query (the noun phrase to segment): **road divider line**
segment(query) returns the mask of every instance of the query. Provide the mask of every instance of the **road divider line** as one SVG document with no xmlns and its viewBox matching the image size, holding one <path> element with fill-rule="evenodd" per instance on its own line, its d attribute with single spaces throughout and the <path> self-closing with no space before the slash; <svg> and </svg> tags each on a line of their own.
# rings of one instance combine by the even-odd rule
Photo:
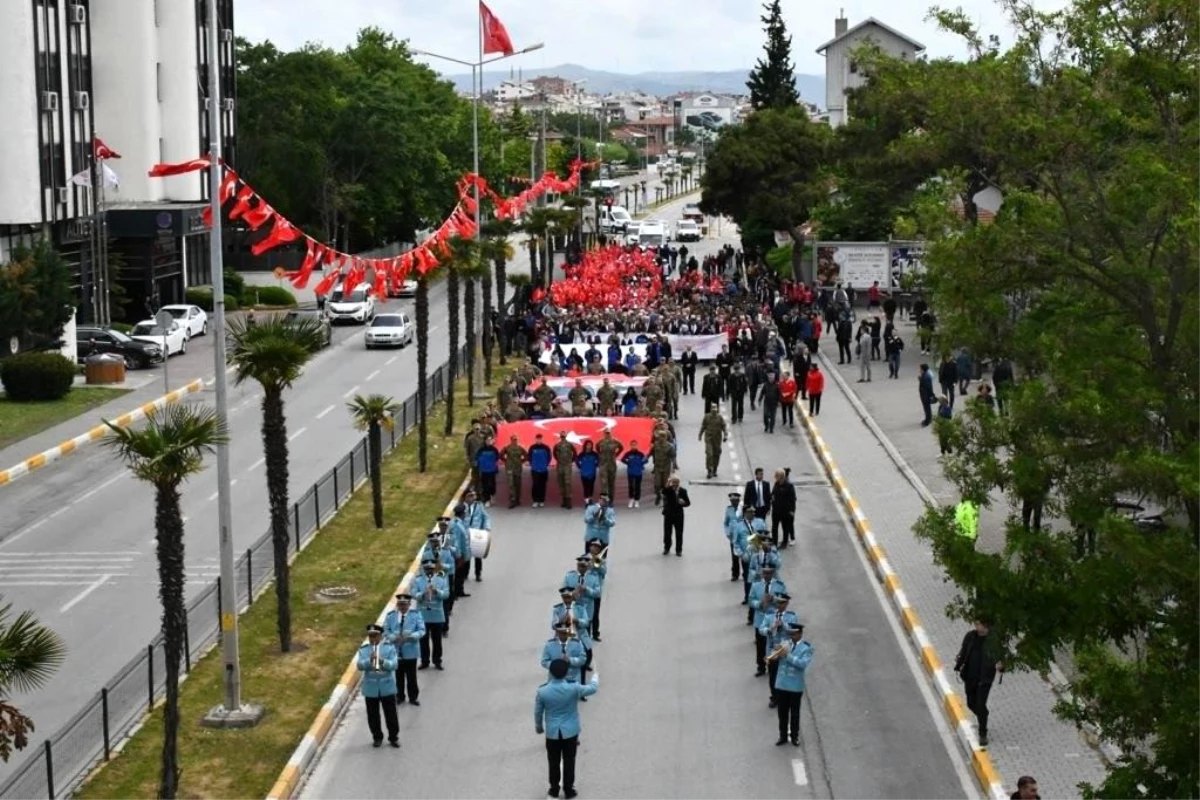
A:
<svg viewBox="0 0 1200 800">
<path fill-rule="evenodd" d="M 250 466 L 247 470 L 247 472 L 253 472 L 265 463 L 265 458 L 260 458 Z"/>
<path fill-rule="evenodd" d="M 99 425 L 84 433 L 43 452 L 29 457 L 17 465 L 0 471 L 0 486 L 10 483 L 65 456 L 92 442 L 99 440 L 109 433 L 109 428 L 105 425 Z M 142 405 L 133 411 L 118 416 L 113 422 L 120 427 L 126 427 L 145 418 L 149 411 L 157 410 L 179 401 L 187 395 L 202 390 L 205 385 L 203 380 L 197 379 L 178 389 Z"/>
<path fill-rule="evenodd" d="M 317 414 L 315 418 L 319 420 L 323 418 L 335 409 L 335 404 L 331 404 Z"/>
<path fill-rule="evenodd" d="M 347 399 L 351 397 L 356 393 L 357 393 L 360 387 L 359 385 L 354 385 L 356 386 L 351 387 L 348 391 L 343 394 L 343 398 Z"/>
<path fill-rule="evenodd" d="M 307 427 L 303 427 L 288 436 L 288 440 L 289 442 L 293 441 L 301 435 L 307 431 Z"/>
<path fill-rule="evenodd" d="M 94 582 L 82 591 L 60 608 L 60 613 L 64 614 L 107 582 L 112 576 L 108 574 L 103 574 Z"/>
<path fill-rule="evenodd" d="M 397 360 L 398 356 L 393 355 L 385 362 L 385 367 L 386 365 L 390 365 L 392 364 Z"/>
<path fill-rule="evenodd" d="M 127 476 L 127 472 L 122 472 L 68 503 L 68 505 L 74 505 L 85 501 L 104 489 Z"/>
<path fill-rule="evenodd" d="M 369 374 L 366 378 L 367 382 L 373 379 L 380 374 L 381 370 L 377 369 Z"/>
<path fill-rule="evenodd" d="M 901 588 L 899 578 L 875 536 L 867 518 L 854 498 L 816 424 L 803 404 L 797 403 L 796 410 L 827 474 L 833 483 L 835 492 L 852 521 L 859 540 L 898 614 L 918 657 L 942 702 L 943 710 L 967 755 L 976 778 L 985 793 L 995 800 L 1002 800 L 1008 796 L 986 749 L 980 746 L 977 736 L 969 721 L 965 707 L 946 675 L 943 663 L 932 646 L 918 615 Z"/>
<path fill-rule="evenodd" d="M 352 657 L 327 701 L 318 713 L 309 730 L 293 753 L 267 796 L 267 800 L 283 800 L 291 798 L 335 727 L 335 724 L 356 694 L 361 675 L 357 668 L 357 650 Z M 418 550 L 393 595 L 407 591 L 419 568 L 424 542 L 418 544 Z M 444 515 L 450 516 L 463 493 L 470 484 L 470 477 L 466 476 L 445 508 Z M 390 599 L 377 616 L 377 623 L 382 624 L 391 605 Z"/>
<path fill-rule="evenodd" d="M 804 762 L 800 759 L 792 759 L 792 765 L 793 775 L 796 785 L 801 786 L 807 786 L 808 782 L 808 778 Z"/>
</svg>

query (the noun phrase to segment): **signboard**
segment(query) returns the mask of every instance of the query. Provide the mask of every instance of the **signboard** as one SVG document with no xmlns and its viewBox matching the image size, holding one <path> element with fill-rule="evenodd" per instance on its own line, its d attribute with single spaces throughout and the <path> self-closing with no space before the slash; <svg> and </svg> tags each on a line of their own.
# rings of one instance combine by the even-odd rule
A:
<svg viewBox="0 0 1200 800">
<path fill-rule="evenodd" d="M 882 288 L 889 284 L 891 261 L 888 244 L 882 243 L 826 243 L 818 242 L 815 248 L 815 275 L 817 282 L 823 285 L 833 285 L 839 283 L 862 290 L 871 286 L 877 280 Z"/>
<path fill-rule="evenodd" d="M 891 275 L 893 288 L 900 286 L 901 277 L 906 274 L 923 275 L 925 271 L 925 246 L 923 242 L 901 242 L 892 244 L 891 253 Z"/>
</svg>

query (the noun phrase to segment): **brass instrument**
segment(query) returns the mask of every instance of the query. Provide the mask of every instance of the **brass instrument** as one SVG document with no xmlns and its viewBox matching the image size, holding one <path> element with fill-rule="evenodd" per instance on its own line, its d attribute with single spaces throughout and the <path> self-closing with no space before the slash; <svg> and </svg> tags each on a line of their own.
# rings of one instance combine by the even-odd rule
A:
<svg viewBox="0 0 1200 800">
<path fill-rule="evenodd" d="M 566 615 L 569 625 L 569 637 L 573 639 L 577 639 L 578 635 L 575 617 L 572 609 L 568 609 Z"/>
<path fill-rule="evenodd" d="M 786 642 L 780 645 L 765 658 L 768 663 L 787 654 L 790 648 L 788 643 Z"/>
<path fill-rule="evenodd" d="M 605 565 L 609 548 L 610 547 L 606 545 L 599 554 L 593 556 L 592 562 L 592 566 L 595 570 Z"/>
<path fill-rule="evenodd" d="M 379 644 L 373 644 L 371 652 L 370 669 L 373 671 L 380 671 Z"/>
</svg>

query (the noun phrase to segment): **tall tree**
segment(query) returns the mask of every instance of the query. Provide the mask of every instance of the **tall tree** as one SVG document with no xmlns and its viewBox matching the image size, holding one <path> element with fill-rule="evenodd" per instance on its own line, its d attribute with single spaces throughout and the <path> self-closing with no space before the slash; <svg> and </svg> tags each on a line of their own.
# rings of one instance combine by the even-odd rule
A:
<svg viewBox="0 0 1200 800">
<path fill-rule="evenodd" d="M 368 453 L 374 522 L 377 529 L 382 529 L 384 524 L 383 513 L 382 484 L 381 464 L 382 460 L 382 431 L 394 429 L 394 416 L 402 407 L 390 397 L 379 394 L 373 394 L 366 397 L 357 394 L 347 405 L 353 419 L 356 429 L 366 431 L 368 435 Z"/>
<path fill-rule="evenodd" d="M 764 57 L 760 58 L 750 73 L 747 81 L 752 107 L 757 110 L 772 108 L 779 109 L 794 107 L 798 105 L 798 95 L 795 85 L 794 66 L 791 55 L 791 37 L 788 33 L 782 16 L 781 0 L 772 0 L 763 6 L 766 14 L 760 18 L 767 36 Z"/>
<path fill-rule="evenodd" d="M 447 241 L 448 253 L 442 260 L 447 280 L 447 308 L 449 332 L 449 349 L 447 366 L 450 384 L 446 397 L 446 413 L 444 435 L 449 436 L 453 433 L 455 400 L 452 382 L 458 377 L 460 342 L 460 322 L 463 310 L 461 292 L 463 280 L 474 274 L 478 248 L 474 239 L 464 239 L 456 236 Z"/>
<path fill-rule="evenodd" d="M 311 358 L 325 346 L 325 334 L 319 319 L 306 317 L 290 321 L 283 315 L 273 315 L 250 324 L 244 319 L 230 319 L 228 358 L 234 369 L 235 383 L 239 385 L 250 380 L 256 381 L 263 389 L 261 433 L 263 444 L 272 538 L 277 612 L 277 627 L 281 652 L 290 652 L 292 640 L 290 604 L 290 570 L 288 555 L 290 545 L 289 460 L 284 391 L 292 387 Z"/>
<path fill-rule="evenodd" d="M 64 325 L 71 319 L 73 306 L 78 302 L 72 285 L 70 270 L 62 256 L 48 242 L 40 242 L 31 248 L 22 246 L 14 249 L 9 263 L 0 265 L 0 339 L 6 347 L 11 338 L 16 337 L 24 350 L 49 346 L 62 335 Z"/>
<path fill-rule="evenodd" d="M 185 479 L 203 470 L 205 456 L 213 453 L 218 445 L 228 440 L 228 433 L 214 409 L 178 404 L 148 414 L 144 427 L 121 427 L 105 421 L 111 432 L 105 441 L 128 466 L 136 477 L 152 485 L 155 493 L 156 554 L 158 565 L 164 655 L 165 701 L 163 708 L 163 739 L 158 798 L 176 798 L 180 775 L 177 741 L 180 721 L 179 702 L 179 675 L 186 638 L 184 519 L 182 515 L 180 486 Z"/>
<path fill-rule="evenodd" d="M 418 381 L 417 391 L 418 403 L 417 413 L 418 417 L 418 463 L 420 472 L 424 473 L 427 468 L 428 442 L 428 357 L 429 335 L 429 279 L 427 274 L 419 273 L 417 277 L 417 287 L 415 299 Z"/>
<path fill-rule="evenodd" d="M 493 220 L 483 224 L 483 251 L 486 258 L 490 259 L 494 267 L 497 319 L 501 338 L 499 360 L 500 364 L 505 364 L 508 344 L 505 335 L 507 312 L 507 280 L 506 271 L 507 263 L 515 254 L 509 238 L 517 227 L 509 220 Z"/>
</svg>

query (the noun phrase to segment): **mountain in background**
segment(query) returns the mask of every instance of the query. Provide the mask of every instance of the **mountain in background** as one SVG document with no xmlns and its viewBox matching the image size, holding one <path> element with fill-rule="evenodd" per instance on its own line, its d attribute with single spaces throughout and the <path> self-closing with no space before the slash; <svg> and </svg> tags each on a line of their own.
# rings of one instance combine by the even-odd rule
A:
<svg viewBox="0 0 1200 800">
<path fill-rule="evenodd" d="M 523 70 L 520 75 L 525 79 L 541 76 L 556 76 L 572 81 L 587 80 L 585 90 L 592 94 L 607 94 L 639 90 L 663 98 L 684 91 L 709 91 L 722 94 L 747 95 L 746 81 L 750 70 L 715 71 L 668 71 L 625 74 L 594 70 L 574 64 L 564 64 L 556 67 Z M 796 85 L 802 100 L 823 107 L 825 98 L 824 76 L 797 74 Z M 516 71 L 484 71 L 483 87 L 485 92 L 496 87 L 500 82 L 516 76 Z M 470 74 L 445 75 L 461 92 L 470 92 L 472 79 Z"/>
</svg>

